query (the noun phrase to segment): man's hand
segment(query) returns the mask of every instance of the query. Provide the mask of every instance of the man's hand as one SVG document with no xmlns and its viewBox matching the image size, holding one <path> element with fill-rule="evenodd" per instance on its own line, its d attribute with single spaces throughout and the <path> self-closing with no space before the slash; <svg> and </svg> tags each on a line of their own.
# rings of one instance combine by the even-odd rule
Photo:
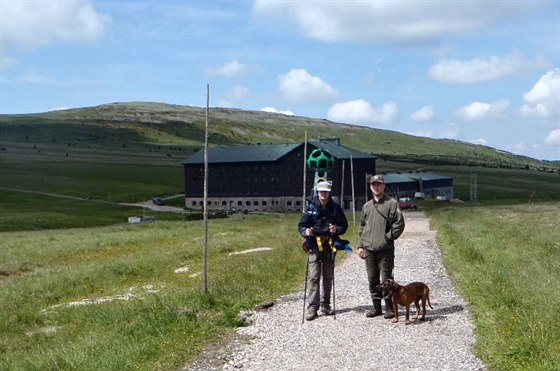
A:
<svg viewBox="0 0 560 371">
<path fill-rule="evenodd" d="M 336 225 L 332 224 L 329 224 L 329 232 L 333 234 L 336 233 Z"/>
<path fill-rule="evenodd" d="M 309 237 L 312 236 L 313 236 L 313 228 L 307 228 L 305 231 L 305 235 Z"/>
<path fill-rule="evenodd" d="M 366 255 L 366 251 L 365 251 L 364 247 L 358 247 L 357 250 L 357 254 L 361 257 L 359 258 L 365 259 Z"/>
</svg>

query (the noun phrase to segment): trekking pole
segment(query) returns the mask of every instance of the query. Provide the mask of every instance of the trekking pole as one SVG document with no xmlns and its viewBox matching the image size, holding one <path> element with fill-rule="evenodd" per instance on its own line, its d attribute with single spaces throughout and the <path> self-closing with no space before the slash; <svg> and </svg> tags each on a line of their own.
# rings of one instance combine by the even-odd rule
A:
<svg viewBox="0 0 560 371">
<path fill-rule="evenodd" d="M 303 307 L 302 320 L 302 324 L 304 324 L 305 320 L 306 301 L 307 287 L 308 276 L 309 268 L 309 254 L 307 254 L 306 274 L 305 279 L 304 292 Z"/>
<path fill-rule="evenodd" d="M 337 252 L 333 253 L 333 262 L 332 267 L 333 273 L 332 271 L 332 276 L 333 284 L 332 282 L 333 300 L 333 308 L 334 312 L 333 319 L 336 320 L 336 308 L 335 281 L 335 267 L 336 253 Z"/>
</svg>

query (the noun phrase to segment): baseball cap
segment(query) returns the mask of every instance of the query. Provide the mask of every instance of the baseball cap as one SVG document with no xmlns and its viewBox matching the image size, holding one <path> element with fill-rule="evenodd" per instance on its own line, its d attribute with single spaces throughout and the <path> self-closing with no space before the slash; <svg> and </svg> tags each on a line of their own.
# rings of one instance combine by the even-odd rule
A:
<svg viewBox="0 0 560 371">
<path fill-rule="evenodd" d="M 317 183 L 316 189 L 318 192 L 321 191 L 331 192 L 332 184 L 332 182 L 328 181 L 322 181 Z"/>
<path fill-rule="evenodd" d="M 375 175 L 370 178 L 370 184 L 373 183 L 385 183 L 384 178 L 382 175 Z"/>
</svg>

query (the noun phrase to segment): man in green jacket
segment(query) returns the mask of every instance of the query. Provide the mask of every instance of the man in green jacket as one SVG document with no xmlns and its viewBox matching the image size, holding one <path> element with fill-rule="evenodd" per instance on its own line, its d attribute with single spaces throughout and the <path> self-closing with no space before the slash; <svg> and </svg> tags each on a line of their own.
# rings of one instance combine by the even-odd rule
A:
<svg viewBox="0 0 560 371">
<path fill-rule="evenodd" d="M 365 261 L 369 285 L 369 289 L 374 306 L 366 312 L 366 318 L 382 315 L 381 302 L 381 294 L 376 287 L 387 278 L 392 278 L 392 273 L 394 266 L 394 242 L 403 233 L 405 226 L 404 218 L 396 200 L 385 194 L 385 183 L 383 175 L 375 175 L 370 178 L 369 185 L 374 197 L 363 206 L 361 213 L 358 245 L 357 252 Z M 384 318 L 394 318 L 392 302 L 390 298 L 385 300 L 385 313 Z"/>
</svg>

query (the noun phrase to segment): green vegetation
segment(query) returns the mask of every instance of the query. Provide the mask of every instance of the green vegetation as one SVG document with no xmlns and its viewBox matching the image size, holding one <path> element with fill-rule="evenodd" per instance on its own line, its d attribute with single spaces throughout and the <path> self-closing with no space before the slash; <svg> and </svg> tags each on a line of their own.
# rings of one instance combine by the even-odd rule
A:
<svg viewBox="0 0 560 371">
<path fill-rule="evenodd" d="M 121 224 L 127 222 L 128 218 L 134 216 L 152 216 L 159 220 L 181 220 L 185 217 L 181 214 L 151 211 L 140 207 L 134 207 L 99 201 L 61 198 L 40 194 L 34 194 L 11 191 L 0 191 L 0 206 L 2 211 L 0 215 L 0 231 L 37 230 L 67 228 L 77 228 Z"/>
<path fill-rule="evenodd" d="M 2 148 L 9 152 L 20 149 L 30 149 L 44 152 L 54 145 L 65 146 L 64 156 L 83 155 L 99 155 L 99 151 L 108 154 L 125 148 L 134 150 L 138 156 L 146 156 L 149 150 L 150 158 L 161 160 L 156 151 L 165 156 L 187 156 L 203 146 L 205 126 L 205 109 L 193 107 L 150 103 L 119 103 L 87 108 L 28 115 L 0 115 L 0 123 L 2 131 Z M 297 117 L 261 112 L 219 108 L 212 108 L 209 117 L 209 145 L 218 145 L 302 142 L 306 131 L 310 134 L 310 140 L 318 132 L 325 138 L 338 137 L 346 146 L 377 155 L 384 159 L 421 163 L 530 169 L 549 171 L 559 171 L 559 162 L 541 161 L 480 145 L 444 139 L 440 140 L 409 135 L 397 132 L 352 125 L 344 125 L 326 120 Z"/>
<path fill-rule="evenodd" d="M 185 221 L 182 214 L 158 213 L 120 203 L 149 201 L 155 196 L 167 197 L 183 192 L 182 161 L 202 146 L 204 138 L 204 110 L 192 107 L 138 103 L 118 104 L 33 115 L 0 115 L 0 314 L 0 369 L 176 369 L 197 355 L 204 346 L 236 327 L 238 312 L 296 290 L 303 282 L 306 258 L 298 247 L 301 241 L 294 229 L 299 215 L 252 215 L 236 219 L 213 219 L 210 223 L 210 294 L 201 293 L 203 229 L 201 221 Z M 343 145 L 379 155 L 378 173 L 424 169 L 454 177 L 455 198 L 469 201 L 471 173 L 478 176 L 478 203 L 450 203 L 422 202 L 420 206 L 431 214 L 434 229 L 438 230 L 446 265 L 472 307 L 476 323 L 477 352 L 491 369 L 555 370 L 560 362 L 559 328 L 553 314 L 560 299 L 560 236 L 558 230 L 560 210 L 560 164 L 517 156 L 487 147 L 453 141 L 414 137 L 404 134 L 299 117 L 225 109 L 211 109 L 210 144 L 302 142 L 305 131 L 322 133 L 326 137 L 341 137 Z M 155 215 L 157 223 L 126 224 L 129 216 Z M 230 256 L 231 252 L 260 247 L 273 247 L 272 251 Z M 182 207 L 182 197 L 167 199 L 166 204 Z M 174 273 L 180 267 L 188 267 L 187 273 Z M 85 306 L 87 299 L 100 303 Z"/>
<path fill-rule="evenodd" d="M 439 242 L 444 254 L 444 260 L 461 292 L 471 305 L 476 327 L 476 352 L 492 370 L 557 370 L 560 363 L 560 327 L 556 314 L 560 296 L 560 203 L 555 203 L 508 206 L 462 207 L 448 207 L 434 210 L 431 214 L 432 228 L 438 231 Z"/>
<path fill-rule="evenodd" d="M 305 271 L 305 256 L 298 247 L 301 241 L 294 229 L 299 214 L 261 215 L 211 220 L 209 294 L 202 293 L 202 267 L 203 227 L 201 221 L 187 222 L 162 221 L 147 224 L 2 233 L 0 255 L 0 350 L 0 369 L 177 369 L 195 357 L 202 348 L 238 325 L 237 313 L 301 288 Z M 446 265 L 461 292 L 470 303 L 476 325 L 477 353 L 492 370 L 553 370 L 560 362 L 559 324 L 555 319 L 556 305 L 560 299 L 560 233 L 557 228 L 560 206 L 557 202 L 504 206 L 451 205 L 431 209 L 432 227 L 437 230 Z M 259 247 L 273 247 L 272 251 L 235 255 L 229 253 Z M 188 267 L 188 272 L 174 273 L 180 267 Z M 358 231 L 352 227 L 348 235 L 355 235 Z"/>
<path fill-rule="evenodd" d="M 20 370 L 39 369 L 138 369 L 147 370 L 180 368 L 207 344 L 236 326 L 238 313 L 259 303 L 272 300 L 301 286 L 305 273 L 305 254 L 300 250 L 301 239 L 294 230 L 299 214 L 265 216 L 253 215 L 235 220 L 217 219 L 210 222 L 210 254 L 209 295 L 202 293 L 203 222 L 165 222 L 92 228 L 2 233 L 2 247 L 0 251 L 0 348 L 0 369 Z M 271 251 L 229 256 L 229 253 L 259 247 L 272 247 Z M 174 273 L 175 268 L 188 267 L 186 273 Z M 87 305 L 87 300 L 99 300 L 98 304 Z"/>
</svg>

